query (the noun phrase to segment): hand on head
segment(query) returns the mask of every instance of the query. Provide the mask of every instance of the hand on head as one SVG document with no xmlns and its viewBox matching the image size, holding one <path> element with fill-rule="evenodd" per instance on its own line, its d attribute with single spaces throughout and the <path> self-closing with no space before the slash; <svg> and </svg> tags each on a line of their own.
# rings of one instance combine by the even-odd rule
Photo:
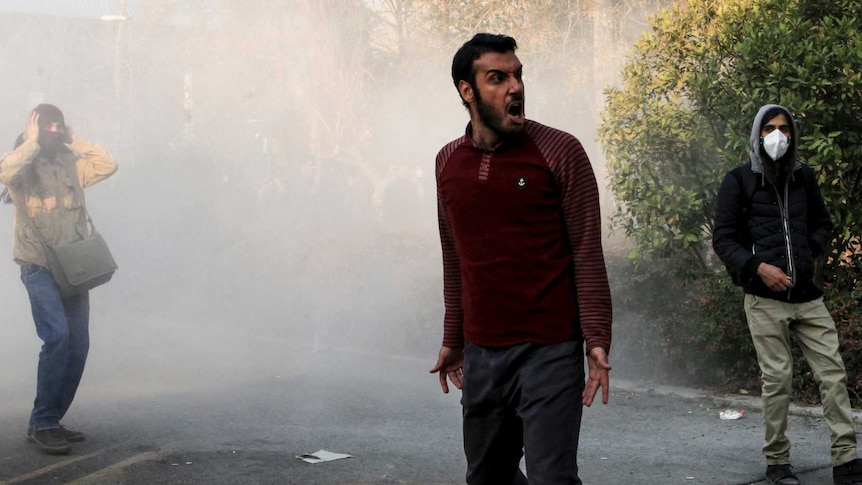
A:
<svg viewBox="0 0 862 485">
<path fill-rule="evenodd" d="M 71 126 L 66 126 L 65 129 L 64 144 L 68 146 L 73 142 L 74 136 L 73 130 Z"/>
<path fill-rule="evenodd" d="M 39 135 L 40 131 L 39 124 L 39 112 L 33 111 L 30 116 L 26 125 L 24 133 L 24 140 L 38 140 Z"/>
</svg>

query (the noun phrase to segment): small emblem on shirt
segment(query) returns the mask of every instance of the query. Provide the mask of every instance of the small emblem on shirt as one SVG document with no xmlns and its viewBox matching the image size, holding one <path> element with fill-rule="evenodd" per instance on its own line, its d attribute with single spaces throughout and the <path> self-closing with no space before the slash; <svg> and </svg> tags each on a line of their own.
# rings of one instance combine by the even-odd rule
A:
<svg viewBox="0 0 862 485">
<path fill-rule="evenodd" d="M 485 181 L 489 178 L 490 164 L 488 161 L 481 161 L 479 169 L 479 181 Z"/>
<path fill-rule="evenodd" d="M 479 181 L 482 182 L 487 181 L 489 177 L 490 168 L 491 164 L 491 152 L 483 152 L 481 160 L 479 166 Z"/>
<path fill-rule="evenodd" d="M 527 178 L 522 176 L 517 178 L 517 185 L 519 189 L 523 189 L 526 187 L 527 183 Z"/>
</svg>

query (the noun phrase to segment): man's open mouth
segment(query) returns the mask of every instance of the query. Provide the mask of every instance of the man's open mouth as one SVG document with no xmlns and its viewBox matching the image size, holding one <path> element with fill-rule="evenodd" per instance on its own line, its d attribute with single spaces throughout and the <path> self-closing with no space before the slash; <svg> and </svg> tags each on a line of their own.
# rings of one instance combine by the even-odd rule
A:
<svg viewBox="0 0 862 485">
<path fill-rule="evenodd" d="M 507 109 L 507 114 L 512 117 L 519 118 L 523 116 L 524 112 L 524 106 L 523 102 L 514 102 L 510 103 Z"/>
</svg>

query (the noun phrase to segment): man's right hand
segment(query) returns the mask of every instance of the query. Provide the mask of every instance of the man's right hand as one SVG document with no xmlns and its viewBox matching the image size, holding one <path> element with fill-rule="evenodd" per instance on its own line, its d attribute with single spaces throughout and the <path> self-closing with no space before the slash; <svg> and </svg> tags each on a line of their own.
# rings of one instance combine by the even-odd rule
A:
<svg viewBox="0 0 862 485">
<path fill-rule="evenodd" d="M 791 288 L 791 278 L 782 271 L 779 267 L 765 263 L 760 263 L 757 269 L 757 274 L 762 280 L 767 287 L 776 292 L 785 291 Z"/>
<path fill-rule="evenodd" d="M 38 140 L 40 130 L 38 122 L 39 118 L 39 114 L 34 111 L 29 118 L 27 125 L 24 132 L 24 140 Z"/>
<path fill-rule="evenodd" d="M 449 389 L 447 381 L 447 375 L 457 389 L 461 389 L 463 375 L 462 371 L 464 358 L 464 348 L 441 347 L 436 365 L 430 371 L 432 374 L 439 371 L 439 377 L 441 388 L 444 393 L 448 393 Z"/>
<path fill-rule="evenodd" d="M 71 148 L 71 145 L 74 141 L 76 137 L 75 133 L 73 131 L 71 126 L 66 126 L 63 142 L 67 147 Z"/>
</svg>

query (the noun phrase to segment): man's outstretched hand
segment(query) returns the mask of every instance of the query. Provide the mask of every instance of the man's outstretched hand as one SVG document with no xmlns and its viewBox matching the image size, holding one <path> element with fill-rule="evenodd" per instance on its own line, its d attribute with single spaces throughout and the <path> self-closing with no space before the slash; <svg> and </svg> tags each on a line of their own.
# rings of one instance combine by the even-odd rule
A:
<svg viewBox="0 0 862 485">
<path fill-rule="evenodd" d="M 612 369 L 608 362 L 608 356 L 604 349 L 600 347 L 595 347 L 589 351 L 587 358 L 589 375 L 583 393 L 583 404 L 588 407 L 592 404 L 600 386 L 602 389 L 602 400 L 603 404 L 607 404 L 609 399 L 609 371 Z"/>
<path fill-rule="evenodd" d="M 444 393 L 448 393 L 449 389 L 447 381 L 447 375 L 457 389 L 461 389 L 462 385 L 464 352 L 463 348 L 444 347 L 441 347 L 436 365 L 430 371 L 431 374 L 438 372 L 441 388 Z"/>
</svg>

